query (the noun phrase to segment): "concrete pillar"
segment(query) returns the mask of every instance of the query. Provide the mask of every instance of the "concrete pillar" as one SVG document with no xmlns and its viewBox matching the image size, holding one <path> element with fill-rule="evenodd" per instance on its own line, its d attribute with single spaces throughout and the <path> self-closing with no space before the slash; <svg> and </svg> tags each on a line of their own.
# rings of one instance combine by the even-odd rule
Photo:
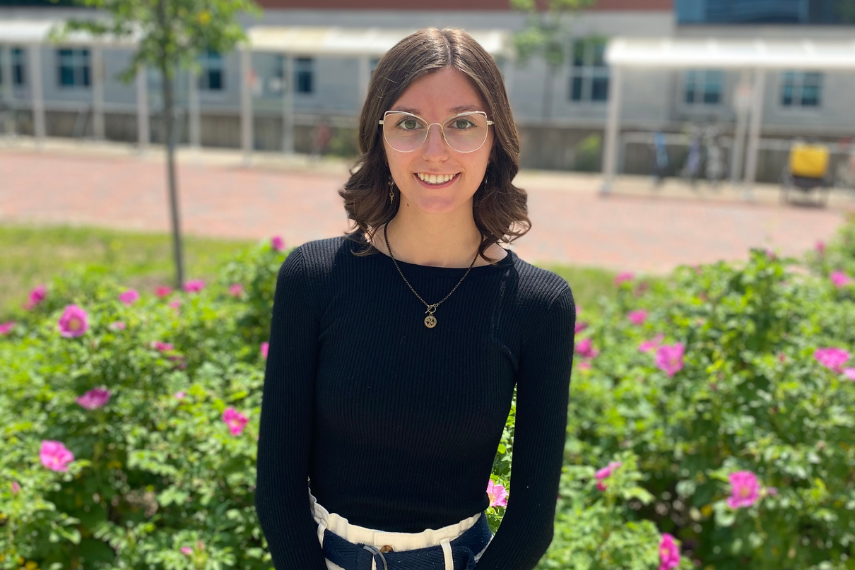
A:
<svg viewBox="0 0 855 570">
<path fill-rule="evenodd" d="M 30 79 L 32 103 L 32 108 L 34 123 L 34 133 L 36 141 L 36 145 L 41 148 L 43 144 L 46 135 L 45 118 L 45 111 L 43 89 L 43 83 L 41 60 L 41 43 L 27 45 L 30 67 Z"/>
<path fill-rule="evenodd" d="M 5 132 L 11 135 L 15 135 L 15 123 L 12 111 L 14 108 L 14 80 L 12 62 L 12 52 L 13 46 L 9 44 L 0 47 L 0 69 L 2 69 L 3 82 L 2 89 L 2 99 L 9 111 L 6 116 Z"/>
<path fill-rule="evenodd" d="M 603 164 L 602 171 L 603 179 L 600 194 L 607 194 L 611 192 L 615 176 L 615 171 L 617 147 L 617 139 L 619 131 L 622 70 L 620 67 L 612 67 L 610 77 L 609 96 L 603 155 Z"/>
<path fill-rule="evenodd" d="M 293 65 L 293 57 L 289 54 L 283 54 L 283 77 L 284 81 L 283 88 L 283 152 L 286 154 L 294 154 L 294 132 L 295 128 L 294 113 L 294 88 Z"/>
<path fill-rule="evenodd" d="M 97 46 L 90 46 L 91 52 L 91 68 L 93 116 L 93 138 L 100 141 L 105 139 L 104 100 L 104 83 L 105 69 L 103 59 L 103 53 L 101 48 Z"/>
<path fill-rule="evenodd" d="M 748 147 L 746 163 L 744 197 L 747 199 L 752 199 L 752 187 L 755 181 L 759 149 L 760 129 L 762 121 L 763 107 L 765 95 L 765 85 L 766 71 L 758 68 L 755 72 L 750 120 Z"/>
<path fill-rule="evenodd" d="M 731 184 L 736 185 L 741 178 L 742 174 L 742 168 L 745 151 L 745 137 L 747 129 L 749 110 L 752 102 L 751 98 L 746 97 L 750 92 L 751 87 L 750 78 L 750 73 L 744 69 L 740 75 L 739 85 L 737 86 L 736 95 L 734 102 L 736 109 L 736 126 L 733 144 L 731 151 L 731 170 L 730 174 Z"/>
<path fill-rule="evenodd" d="M 200 102 L 198 82 L 199 80 L 199 74 L 192 69 L 188 70 L 188 103 L 189 111 L 190 147 L 197 150 L 201 145 L 200 116 Z"/>
<path fill-rule="evenodd" d="M 367 96 L 371 73 L 370 66 L 370 59 L 368 55 L 361 55 L 358 60 L 358 70 L 359 76 L 358 80 L 359 90 L 359 106 L 360 110 Z"/>
<path fill-rule="evenodd" d="M 245 164 L 250 163 L 253 147 L 253 135 L 252 96 L 250 88 L 249 78 L 251 71 L 251 51 L 249 46 L 241 46 L 240 51 L 240 82 L 241 104 L 241 138 Z"/>
<path fill-rule="evenodd" d="M 140 65 L 137 70 L 136 78 L 137 96 L 137 113 L 138 135 L 138 144 L 140 153 L 145 153 L 150 142 L 149 113 L 147 76 L 147 67 L 144 65 Z"/>
</svg>

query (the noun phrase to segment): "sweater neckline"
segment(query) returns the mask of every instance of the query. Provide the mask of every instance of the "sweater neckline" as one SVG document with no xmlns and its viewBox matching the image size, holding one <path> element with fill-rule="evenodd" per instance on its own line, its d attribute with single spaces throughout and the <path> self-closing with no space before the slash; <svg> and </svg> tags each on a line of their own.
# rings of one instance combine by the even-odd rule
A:
<svg viewBox="0 0 855 570">
<path fill-rule="evenodd" d="M 390 256 L 377 248 L 372 248 L 377 252 L 369 257 L 380 257 L 382 262 L 394 268 L 395 262 L 406 273 L 410 274 L 414 273 L 439 277 L 448 276 L 461 276 L 467 271 L 468 267 L 445 267 L 421 265 L 402 261 L 397 259 L 393 260 Z M 513 250 L 506 248 L 507 254 L 504 258 L 493 264 L 478 266 L 472 266 L 468 276 L 477 275 L 490 274 L 496 271 L 504 270 L 513 266 L 515 262 L 516 256 Z M 362 244 L 368 243 L 362 235 Z"/>
</svg>

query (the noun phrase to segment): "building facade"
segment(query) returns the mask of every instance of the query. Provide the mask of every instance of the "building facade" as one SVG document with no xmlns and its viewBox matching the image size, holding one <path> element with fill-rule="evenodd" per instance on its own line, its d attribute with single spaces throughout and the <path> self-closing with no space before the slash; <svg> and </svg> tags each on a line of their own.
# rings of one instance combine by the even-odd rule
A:
<svg viewBox="0 0 855 570">
<path fill-rule="evenodd" d="M 515 119 L 522 135 L 523 167 L 592 170 L 599 169 L 599 139 L 604 127 L 610 91 L 610 72 L 604 58 L 606 43 L 613 37 L 671 38 L 676 37 L 722 38 L 744 37 L 791 41 L 795 38 L 852 41 L 855 15 L 844 0 L 599 0 L 594 8 L 575 15 L 571 26 L 575 38 L 565 65 L 551 74 L 544 62 L 536 58 L 523 63 L 499 56 Z M 295 53 L 286 66 L 282 55 L 255 52 L 252 56 L 253 149 L 274 151 L 283 149 L 282 96 L 286 82 L 283 69 L 289 70 L 296 133 L 294 149 L 311 152 L 313 126 L 325 119 L 338 133 L 333 150 L 344 154 L 355 152 L 354 126 L 361 108 L 360 74 L 372 73 L 377 57 L 367 67 L 348 57 Z M 627 136 L 622 162 L 624 172 L 644 172 L 648 167 L 648 145 L 633 142 L 632 133 L 681 132 L 691 123 L 714 123 L 724 136 L 734 129 L 740 73 L 714 69 L 689 69 L 684 71 L 650 70 L 627 72 L 622 79 L 621 129 Z M 432 26 L 516 32 L 526 28 L 527 15 L 510 9 L 508 0 L 396 0 L 259 0 L 264 16 L 243 18 L 242 26 L 325 27 L 403 30 Z M 114 76 L 130 62 L 130 50 L 103 50 L 96 65 L 91 49 L 41 46 L 41 75 L 48 136 L 93 136 L 92 77 L 98 64 L 103 80 L 104 137 L 113 140 L 135 141 L 137 86 L 121 84 Z M 855 113 L 852 108 L 855 76 L 845 73 L 821 73 L 792 69 L 768 76 L 762 121 L 764 138 L 816 137 L 831 140 L 855 135 Z M 199 142 L 204 146 L 240 147 L 241 70 L 238 52 L 224 54 L 208 53 L 199 58 L 204 71 L 195 79 L 202 120 Z M 0 36 L 0 88 L 13 96 L 4 98 L 6 110 L 13 108 L 18 132 L 32 130 L 27 121 L 32 82 L 27 47 Z M 92 11 L 49 2 L 0 0 L 0 23 L 80 17 Z M 160 80 L 157 73 L 149 70 L 147 81 L 153 140 L 159 141 Z M 187 109 L 191 76 L 182 74 L 178 83 L 178 107 Z M 777 162 L 761 159 L 758 179 L 775 178 Z M 179 137 L 185 143 L 191 140 L 185 112 Z"/>
</svg>

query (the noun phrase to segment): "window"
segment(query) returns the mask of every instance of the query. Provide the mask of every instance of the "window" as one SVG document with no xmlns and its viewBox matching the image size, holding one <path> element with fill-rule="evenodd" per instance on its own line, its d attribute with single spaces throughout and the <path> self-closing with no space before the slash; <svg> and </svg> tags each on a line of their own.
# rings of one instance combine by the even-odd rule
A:
<svg viewBox="0 0 855 570">
<path fill-rule="evenodd" d="M 752 25 L 764 24 L 803 25 L 830 24 L 852 24 L 852 0 L 675 0 L 674 7 L 678 24 L 683 25 L 699 24 Z"/>
<path fill-rule="evenodd" d="M 307 94 L 313 93 L 314 60 L 311 58 L 296 58 L 294 71 L 295 77 L 296 93 Z"/>
<path fill-rule="evenodd" d="M 822 74 L 815 72 L 805 72 L 787 71 L 782 74 L 781 79 L 781 106 L 791 108 L 800 107 L 815 108 L 821 106 L 822 88 Z"/>
<path fill-rule="evenodd" d="M 570 96 L 571 101 L 584 101 L 603 102 L 608 100 L 609 76 L 609 71 L 604 61 L 605 42 L 600 40 L 588 40 L 573 42 L 571 69 Z"/>
<path fill-rule="evenodd" d="M 724 74 L 722 71 L 706 70 L 690 70 L 685 73 L 684 78 L 684 103 L 691 105 L 717 105 L 722 103 L 722 96 L 724 88 Z"/>
<path fill-rule="evenodd" d="M 58 67 L 58 86 L 61 88 L 78 88 L 90 86 L 90 54 L 88 49 L 57 49 Z"/>
<path fill-rule="evenodd" d="M 206 91 L 222 91 L 224 88 L 224 64 L 222 55 L 208 49 L 205 53 L 200 56 L 199 62 L 202 67 L 201 73 L 199 77 L 199 89 Z"/>
<path fill-rule="evenodd" d="M 11 61 L 12 69 L 13 85 L 18 86 L 22 86 L 25 84 L 24 65 L 24 52 L 22 48 L 11 48 Z M 10 49 L 8 48 L 0 48 L 0 85 L 4 85 L 5 79 L 3 76 L 3 49 Z"/>
</svg>

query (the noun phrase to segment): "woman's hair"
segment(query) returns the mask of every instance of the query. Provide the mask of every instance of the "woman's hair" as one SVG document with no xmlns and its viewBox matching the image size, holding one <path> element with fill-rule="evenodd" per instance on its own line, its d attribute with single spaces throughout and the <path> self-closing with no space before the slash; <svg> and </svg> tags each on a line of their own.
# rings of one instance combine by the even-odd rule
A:
<svg viewBox="0 0 855 570">
<path fill-rule="evenodd" d="M 411 84 L 421 77 L 447 67 L 452 67 L 467 75 L 487 106 L 488 117 L 493 121 L 494 137 L 486 174 L 488 185 L 481 184 L 473 196 L 473 218 L 482 236 L 478 254 L 491 263 L 497 261 L 483 254 L 488 247 L 497 242 L 510 243 L 529 231 L 531 223 L 527 215 L 527 192 L 511 184 L 519 169 L 519 136 L 515 125 L 502 76 L 493 59 L 472 37 L 463 30 L 426 28 L 409 35 L 394 46 L 381 58 L 373 73 L 359 123 L 359 144 L 360 156 L 350 171 L 350 178 L 339 193 L 344 200 L 346 212 L 354 225 L 348 234 L 359 229 L 359 238 L 347 237 L 354 241 L 360 241 L 362 233 L 372 237 L 379 226 L 391 220 L 396 214 L 400 200 L 390 202 L 388 181 L 391 173 L 386 161 L 381 128 L 378 122 Z M 372 245 L 354 254 L 362 256 L 379 252 Z"/>
</svg>

